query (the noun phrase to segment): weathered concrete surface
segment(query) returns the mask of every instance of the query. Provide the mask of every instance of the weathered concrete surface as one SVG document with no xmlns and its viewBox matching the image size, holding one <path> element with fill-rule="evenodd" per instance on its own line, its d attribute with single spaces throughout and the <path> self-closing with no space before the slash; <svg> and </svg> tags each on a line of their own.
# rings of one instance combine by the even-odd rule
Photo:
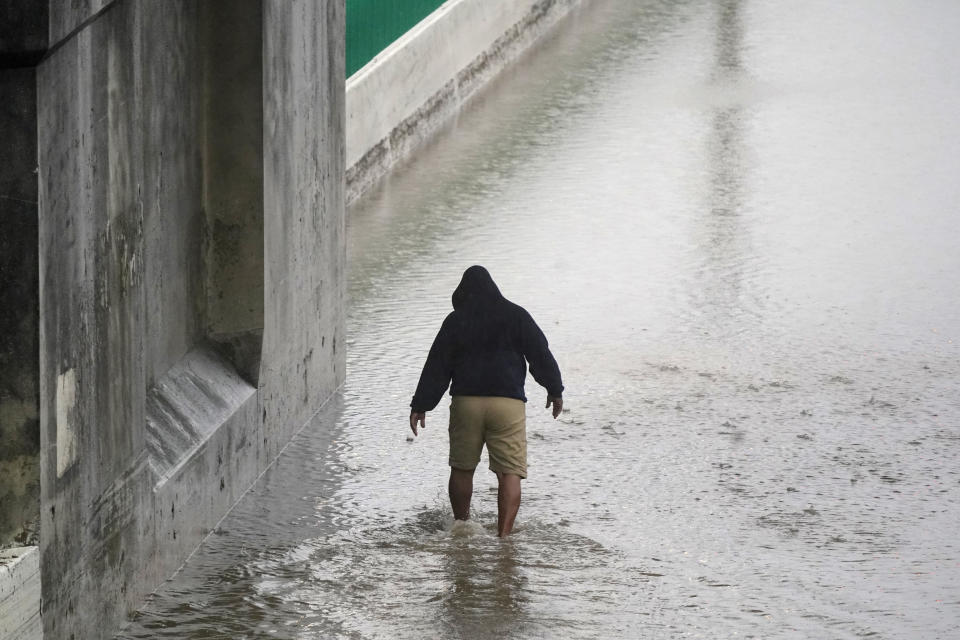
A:
<svg viewBox="0 0 960 640">
<path fill-rule="evenodd" d="M 272 0 L 203 4 L 185 0 L 129 0 L 122 2 L 72 2 L 51 10 L 51 33 L 70 36 L 56 43 L 38 69 L 40 208 L 40 384 L 43 617 L 46 638 L 108 638 L 156 585 L 173 573 L 343 379 L 343 0 Z"/>
<path fill-rule="evenodd" d="M 302 425 L 316 407 L 318 401 L 329 396 L 329 381 L 342 381 L 345 372 L 344 301 L 345 234 L 344 205 L 344 0 L 307 1 L 269 0 L 264 3 L 264 215 L 266 305 L 260 387 L 263 398 L 265 421 Z M 276 444 L 287 439 L 276 434 Z"/>
<path fill-rule="evenodd" d="M 97 14 L 107 9 L 118 0 L 65 0 L 49 2 L 49 29 L 51 45 L 64 42 L 73 33 L 83 27 L 85 23 L 96 18 Z"/>
<path fill-rule="evenodd" d="M 39 467 L 40 433 L 39 427 L 38 294 L 36 138 L 36 90 L 34 69 L 30 68 L 0 69 L 0 232 L 0 548 L 12 545 L 36 544 L 36 530 L 39 517 L 40 477 Z"/>
<path fill-rule="evenodd" d="M 231 351 L 254 383 L 258 372 L 264 309 L 263 162 L 263 134 L 262 3 L 247 3 L 246 10 L 238 11 L 236 0 L 207 0 L 200 4 L 207 37 L 203 39 L 204 81 L 204 207 L 208 234 L 205 239 L 207 331 L 221 343 L 233 346 Z M 230 46 L 238 40 L 248 44 L 243 47 Z"/>
<path fill-rule="evenodd" d="M 42 523 L 41 543 L 45 631 L 48 638 L 93 637 L 110 628 L 149 591 L 166 566 L 152 531 L 152 478 L 147 464 L 145 398 L 150 379 L 178 360 L 199 336 L 201 314 L 194 304 L 173 305 L 180 292 L 201 291 L 195 280 L 200 265 L 198 236 L 201 192 L 199 139 L 199 76 L 196 66 L 199 21 L 187 3 L 122 2 L 114 6 L 68 40 L 51 44 L 55 51 L 38 67 L 40 188 Z M 194 260 L 177 261 L 178 254 Z"/>
<path fill-rule="evenodd" d="M 39 553 L 36 546 L 13 548 L 0 551 L 0 637 L 4 640 L 39 640 L 42 636 L 40 609 L 40 584 Z"/>
<path fill-rule="evenodd" d="M 519 55 L 583 0 L 453 0 L 446 3 L 348 79 L 346 108 L 347 118 L 347 203 L 352 202 L 399 160 L 407 156 L 453 115 L 480 87 Z"/>
</svg>

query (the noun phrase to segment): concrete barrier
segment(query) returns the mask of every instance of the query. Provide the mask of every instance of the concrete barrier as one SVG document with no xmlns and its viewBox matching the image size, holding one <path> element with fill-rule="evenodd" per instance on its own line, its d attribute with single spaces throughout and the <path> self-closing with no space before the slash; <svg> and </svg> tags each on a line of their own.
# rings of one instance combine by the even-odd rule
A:
<svg viewBox="0 0 960 640">
<path fill-rule="evenodd" d="M 33 546 L 0 550 L 0 640 L 40 640 L 42 636 L 40 612 L 40 594 L 41 586 L 38 548 Z"/>
<path fill-rule="evenodd" d="M 513 60 L 562 18 L 585 0 L 449 0 L 349 78 L 346 87 L 346 128 L 347 204 L 354 200 L 389 170 L 390 166 L 410 153 L 459 110 L 460 106 L 486 82 Z"/>
</svg>

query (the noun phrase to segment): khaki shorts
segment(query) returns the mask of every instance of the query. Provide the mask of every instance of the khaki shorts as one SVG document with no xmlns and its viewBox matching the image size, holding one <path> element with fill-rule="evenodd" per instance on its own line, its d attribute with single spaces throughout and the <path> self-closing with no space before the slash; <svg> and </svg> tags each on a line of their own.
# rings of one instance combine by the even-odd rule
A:
<svg viewBox="0 0 960 640">
<path fill-rule="evenodd" d="M 482 448 L 486 444 L 489 457 L 490 471 L 514 474 L 526 479 L 526 456 L 525 403 L 518 399 L 499 397 L 471 396 L 453 396 L 450 408 L 450 422 L 449 426 L 450 444 L 449 463 L 451 467 L 464 470 L 475 470 L 480 460 Z"/>
</svg>

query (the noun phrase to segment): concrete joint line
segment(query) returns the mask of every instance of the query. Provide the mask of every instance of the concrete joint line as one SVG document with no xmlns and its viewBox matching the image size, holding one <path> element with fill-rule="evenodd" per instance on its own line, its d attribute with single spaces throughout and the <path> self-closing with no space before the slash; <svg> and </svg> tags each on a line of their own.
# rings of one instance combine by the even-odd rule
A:
<svg viewBox="0 0 960 640">
<path fill-rule="evenodd" d="M 49 47 L 37 65 L 38 66 L 44 62 L 89 26 L 117 5 L 122 0 L 113 0 L 83 21 L 72 30 Z"/>
</svg>

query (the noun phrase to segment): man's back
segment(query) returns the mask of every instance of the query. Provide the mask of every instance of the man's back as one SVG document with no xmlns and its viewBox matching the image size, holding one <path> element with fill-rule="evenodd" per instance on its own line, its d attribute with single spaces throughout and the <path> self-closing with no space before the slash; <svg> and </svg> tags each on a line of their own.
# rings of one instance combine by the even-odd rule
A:
<svg viewBox="0 0 960 640">
<path fill-rule="evenodd" d="M 445 319 L 430 350 L 412 405 L 417 410 L 429 411 L 434 408 L 450 384 L 451 395 L 497 396 L 525 400 L 524 387 L 527 360 L 535 380 L 547 389 L 549 395 L 559 397 L 563 389 L 558 366 L 549 350 L 546 338 L 526 310 L 504 298 L 486 270 L 481 267 L 470 267 L 452 297 L 454 309 Z"/>
</svg>

